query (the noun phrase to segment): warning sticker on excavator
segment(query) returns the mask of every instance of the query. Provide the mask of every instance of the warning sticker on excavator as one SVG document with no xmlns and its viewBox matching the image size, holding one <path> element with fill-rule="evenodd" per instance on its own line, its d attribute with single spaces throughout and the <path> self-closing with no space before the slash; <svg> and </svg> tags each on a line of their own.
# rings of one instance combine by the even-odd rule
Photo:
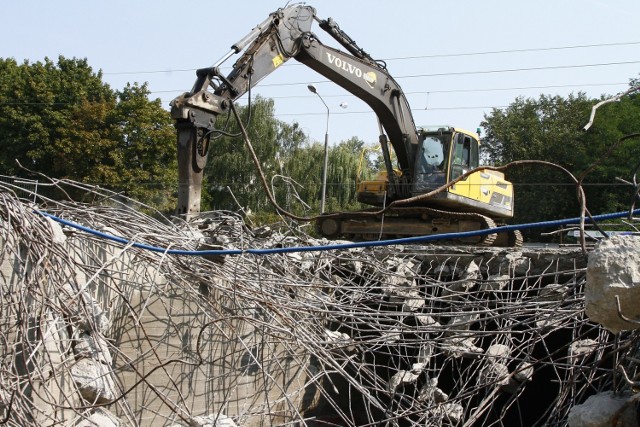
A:
<svg viewBox="0 0 640 427">
<path fill-rule="evenodd" d="M 275 69 L 284 63 L 284 58 L 282 54 L 279 54 L 272 59 L 272 62 L 274 66 Z"/>
<path fill-rule="evenodd" d="M 364 74 L 363 73 L 363 77 L 365 81 L 366 81 L 371 88 L 374 88 L 377 80 L 377 77 L 375 73 L 373 72 L 368 72 Z"/>
</svg>

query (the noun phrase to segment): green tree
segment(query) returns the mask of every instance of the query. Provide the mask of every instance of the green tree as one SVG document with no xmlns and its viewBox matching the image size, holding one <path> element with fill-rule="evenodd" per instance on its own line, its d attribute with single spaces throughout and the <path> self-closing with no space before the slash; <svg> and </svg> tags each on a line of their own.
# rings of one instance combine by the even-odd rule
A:
<svg viewBox="0 0 640 427">
<path fill-rule="evenodd" d="M 331 148 L 329 152 L 327 175 L 327 211 L 332 211 L 354 209 L 360 207 L 356 199 L 357 175 L 360 159 L 365 146 L 364 142 L 356 137 L 353 137 Z M 365 176 L 369 174 L 365 170 Z"/>
<path fill-rule="evenodd" d="M 234 210 L 238 210 L 239 206 L 254 212 L 273 211 L 262 184 L 258 171 L 246 147 L 237 122 L 231 116 L 218 118 L 219 127 L 224 130 L 212 133 L 207 164 L 205 171 L 205 182 L 203 187 L 204 199 L 203 208 Z M 274 118 L 274 100 L 256 97 L 249 106 L 239 108 L 239 114 L 259 161 L 260 167 L 268 181 L 276 174 L 282 174 L 284 165 L 306 137 L 297 124 L 289 125 Z"/>
<path fill-rule="evenodd" d="M 115 96 L 109 87 L 102 83 L 100 73 L 93 73 L 86 60 L 68 59 L 60 57 L 57 64 L 48 59 L 43 62 L 17 64 L 13 59 L 0 59 L 0 142 L 1 146 L 0 165 L 3 173 L 13 175 L 24 173 L 16 164 L 16 160 L 26 167 L 53 177 L 64 178 L 77 178 L 88 170 L 81 164 L 95 158 L 96 152 L 107 152 L 114 148 L 106 136 L 108 132 L 104 124 L 107 113 L 114 106 Z"/>
<path fill-rule="evenodd" d="M 140 86 L 128 84 L 123 90 L 116 92 L 118 101 L 109 119 L 113 139 L 118 142 L 118 149 L 110 154 L 108 160 L 117 165 L 118 175 L 110 178 L 118 187 L 126 191 L 128 195 L 164 211 L 175 209 L 176 203 L 175 195 L 177 179 L 177 156 L 175 143 L 176 133 L 172 120 L 166 110 L 162 109 L 161 100 L 149 100 L 150 93 L 146 83 Z"/>
<path fill-rule="evenodd" d="M 275 119 L 273 115 L 274 105 L 273 100 L 257 97 L 251 105 L 239 108 L 239 114 L 246 128 L 262 169 L 279 205 L 288 211 L 298 215 L 313 215 L 319 213 L 322 187 L 322 172 L 324 160 L 324 144 L 316 142 L 311 143 L 296 123 L 290 124 Z M 205 170 L 204 209 L 224 209 L 237 211 L 239 207 L 261 215 L 275 212 L 265 193 L 256 168 L 240 135 L 238 125 L 232 117 L 228 118 L 218 117 L 218 126 L 224 129 L 224 133 L 214 134 L 210 143 L 208 163 Z M 342 210 L 360 206 L 355 200 L 356 178 L 360 156 L 365 144 L 355 137 L 328 148 L 327 210 Z M 370 176 L 371 160 L 366 165 L 366 174 Z"/>
<path fill-rule="evenodd" d="M 315 214 L 319 213 L 320 207 L 322 184 L 322 172 L 324 161 L 324 144 L 317 142 L 305 144 L 292 151 L 288 157 L 284 167 L 284 174 L 293 179 L 300 186 L 295 189 L 301 201 L 293 203 L 291 197 L 294 189 L 286 186 L 287 196 L 287 207 L 297 214 Z"/>
<path fill-rule="evenodd" d="M 629 208 L 629 203 L 633 189 L 629 186 L 620 183 L 616 178 L 621 178 L 628 181 L 632 180 L 631 172 L 640 161 L 640 137 L 628 138 L 619 144 L 620 139 L 640 132 L 640 93 L 636 92 L 630 95 L 622 97 L 618 102 L 607 104 L 598 108 L 593 125 L 586 134 L 589 146 L 594 147 L 591 153 L 593 160 L 599 166 L 585 178 L 587 198 L 590 207 L 597 213 L 625 210 Z M 640 83 L 636 80 L 631 80 L 631 87 L 638 87 Z M 604 95 L 601 99 L 610 98 Z M 613 151 L 609 152 L 614 147 Z"/>
<path fill-rule="evenodd" d="M 121 91 L 115 91 L 102 81 L 102 73 L 93 71 L 86 59 L 68 59 L 61 56 L 56 63 L 48 59 L 41 62 L 18 64 L 14 59 L 0 59 L 0 158 L 0 173 L 8 175 L 26 175 L 25 171 L 17 166 L 16 160 L 29 169 L 54 178 L 65 178 L 114 189 L 164 210 L 175 207 L 175 191 L 177 171 L 175 148 L 175 133 L 168 112 L 161 108 L 160 100 L 150 101 L 147 85 L 129 85 Z"/>
</svg>

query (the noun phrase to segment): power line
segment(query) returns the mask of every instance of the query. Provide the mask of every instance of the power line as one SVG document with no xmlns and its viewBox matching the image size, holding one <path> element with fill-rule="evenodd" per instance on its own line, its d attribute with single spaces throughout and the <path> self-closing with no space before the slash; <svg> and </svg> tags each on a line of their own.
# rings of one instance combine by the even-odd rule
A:
<svg viewBox="0 0 640 427">
<path fill-rule="evenodd" d="M 640 44 L 640 41 L 634 41 L 632 42 L 619 42 L 598 44 L 574 45 L 554 47 L 532 48 L 489 51 L 469 52 L 465 52 L 445 54 L 437 54 L 410 56 L 401 57 L 381 58 L 386 61 L 420 59 L 453 57 L 470 56 L 476 56 L 513 53 L 554 51 L 563 50 L 592 48 L 603 47 L 634 45 Z M 177 69 L 137 71 L 103 72 L 102 75 L 124 75 L 147 74 L 153 74 L 179 72 L 195 72 L 198 68 L 190 68 L 188 69 Z M 303 65 L 298 63 L 288 63 L 284 66 L 298 66 Z"/>
<path fill-rule="evenodd" d="M 598 83 L 576 84 L 557 85 L 535 86 L 510 87 L 506 88 L 462 89 L 437 90 L 421 91 L 410 91 L 404 92 L 405 95 L 424 94 L 447 93 L 462 93 L 487 92 L 517 90 L 543 89 L 558 88 L 581 87 L 596 87 L 611 86 L 628 85 L 628 82 L 619 82 L 617 83 Z M 269 96 L 269 98 L 274 99 L 309 98 L 313 98 L 313 95 L 293 95 L 291 96 Z M 349 94 L 337 94 L 333 95 L 322 95 L 327 98 L 333 97 L 356 96 Z M 155 91 L 150 93 L 167 93 L 184 92 L 176 90 L 174 91 Z"/>
<path fill-rule="evenodd" d="M 412 78 L 451 76 L 481 74 L 507 73 L 512 72 L 533 71 L 550 70 L 567 69 L 586 68 L 604 66 L 638 64 L 640 61 L 622 61 L 620 62 L 616 62 L 589 64 L 555 66 L 535 67 L 490 70 L 468 71 L 449 72 L 411 75 L 395 76 L 396 80 Z M 262 84 L 261 87 L 277 87 L 326 83 L 331 81 L 324 79 L 326 80 L 314 81 Z"/>
<path fill-rule="evenodd" d="M 102 72 L 103 75 L 124 75 L 147 74 L 171 73 L 176 72 L 194 72 L 198 69 L 192 68 L 187 69 L 175 69 L 161 70 L 139 71 L 133 71 L 111 72 Z"/>
<path fill-rule="evenodd" d="M 485 55 L 530 52 L 564 50 L 600 47 L 604 47 L 619 46 L 640 44 L 640 42 L 621 42 L 619 43 L 609 43 L 597 44 L 577 45 L 556 47 L 538 48 L 530 48 L 506 50 L 486 51 L 448 54 L 438 54 L 414 56 L 396 57 L 384 59 L 386 61 L 431 58 L 440 58 L 451 57 L 470 56 Z"/>
<path fill-rule="evenodd" d="M 449 93 L 463 93 L 486 92 L 518 90 L 543 89 L 579 87 L 596 87 L 613 86 L 628 85 L 628 82 L 618 82 L 616 83 L 593 83 L 575 84 L 553 85 L 527 86 L 500 88 L 492 88 L 458 89 L 438 90 L 410 91 L 404 92 L 405 95 L 422 94 Z M 293 95 L 289 96 L 268 96 L 268 98 L 275 99 L 313 98 L 313 95 Z M 167 90 L 151 91 L 150 94 L 161 93 L 184 93 L 185 89 Z M 350 94 L 330 94 L 322 96 L 329 98 L 330 97 L 336 97 L 355 96 Z M 304 84 L 302 83 L 284 83 L 277 85 L 281 86 L 297 84 Z M 312 82 L 310 83 L 330 83 L 329 80 Z M 268 84 L 264 84 L 259 87 L 271 86 Z"/>
<path fill-rule="evenodd" d="M 421 91 L 413 91 L 403 92 L 407 95 L 447 93 L 463 93 L 486 92 L 491 92 L 517 90 L 544 89 L 559 88 L 584 87 L 593 87 L 616 86 L 627 85 L 629 82 L 618 82 L 616 83 L 590 83 L 576 84 L 554 85 L 526 86 L 499 88 L 484 88 L 462 89 L 431 90 Z M 10 101 L 6 102 L 0 102 L 1 106 L 10 105 L 64 105 L 73 104 L 70 102 L 29 102 Z M 291 99 L 310 98 L 314 96 L 310 95 L 292 95 L 290 96 L 267 96 L 271 99 Z M 164 90 L 150 91 L 149 94 L 170 93 L 181 93 L 185 90 Z M 349 96 L 353 97 L 355 95 L 347 94 L 322 95 L 327 98 L 333 98 Z M 162 102 L 168 102 L 174 98 L 169 99 L 161 99 Z M 486 107 L 471 107 L 474 108 L 488 108 Z M 428 108 L 431 109 L 438 109 L 436 108 Z"/>
<path fill-rule="evenodd" d="M 629 82 L 619 82 L 615 83 L 597 83 L 575 84 L 558 85 L 536 86 L 510 87 L 506 88 L 462 89 L 438 90 L 420 91 L 406 91 L 404 95 L 413 94 L 456 93 L 486 92 L 499 91 L 517 90 L 538 89 L 559 88 L 576 87 L 586 87 L 608 86 L 627 85 Z M 269 96 L 269 98 L 274 99 L 309 98 L 316 98 L 312 95 L 292 95 L 290 96 Z M 150 91 L 151 94 L 160 93 L 181 93 L 186 91 L 183 89 L 176 89 L 172 90 L 162 90 Z M 336 94 L 334 95 L 323 95 L 323 97 L 343 97 L 343 94 Z M 349 96 L 355 96 L 350 94 L 349 94 Z"/>
<path fill-rule="evenodd" d="M 621 65 L 638 64 L 640 61 L 622 61 L 620 62 L 599 63 L 593 64 L 569 65 L 557 66 L 531 67 L 493 70 L 475 71 L 467 71 L 453 72 L 409 75 L 398 77 L 401 78 L 413 78 L 424 77 L 445 76 L 458 75 L 481 74 L 502 73 L 526 71 L 551 70 L 554 69 L 564 69 L 583 68 L 603 66 Z"/>
<path fill-rule="evenodd" d="M 507 105 L 502 106 L 464 106 L 442 107 L 431 107 L 423 109 L 412 109 L 412 115 L 422 111 L 426 111 L 457 110 L 471 110 L 478 109 L 485 110 L 483 109 L 502 108 L 507 108 L 509 106 Z M 306 113 L 279 113 L 274 116 L 326 116 L 326 112 L 311 113 L 313 112 Z M 368 111 L 338 111 L 330 114 L 334 115 L 341 115 L 364 114 L 374 114 L 376 113 L 372 110 Z"/>
</svg>

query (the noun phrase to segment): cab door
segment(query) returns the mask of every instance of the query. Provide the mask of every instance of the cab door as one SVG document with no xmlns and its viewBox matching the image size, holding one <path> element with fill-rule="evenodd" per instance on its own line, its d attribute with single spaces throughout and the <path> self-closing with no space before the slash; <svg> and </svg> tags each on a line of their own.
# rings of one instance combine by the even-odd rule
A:
<svg viewBox="0 0 640 427">
<path fill-rule="evenodd" d="M 452 146 L 451 155 L 451 169 L 450 180 L 454 180 L 470 170 L 478 167 L 479 163 L 478 142 L 469 135 L 462 133 L 456 133 Z M 480 185 L 475 182 L 473 174 L 451 187 L 450 192 L 461 196 L 478 199 L 480 195 Z"/>
</svg>

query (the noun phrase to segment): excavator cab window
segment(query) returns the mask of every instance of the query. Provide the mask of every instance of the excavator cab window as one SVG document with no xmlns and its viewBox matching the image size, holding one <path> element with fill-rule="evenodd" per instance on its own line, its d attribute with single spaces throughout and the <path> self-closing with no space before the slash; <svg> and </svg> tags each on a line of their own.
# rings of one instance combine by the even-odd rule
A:
<svg viewBox="0 0 640 427">
<path fill-rule="evenodd" d="M 453 147 L 452 154 L 451 180 L 455 179 L 468 171 L 477 167 L 479 163 L 478 148 L 478 143 L 468 135 L 459 133 L 455 139 L 455 143 Z"/>
<path fill-rule="evenodd" d="M 416 172 L 414 191 L 421 192 L 429 191 L 443 185 L 446 181 L 446 170 L 449 163 L 447 159 L 447 155 L 449 151 L 449 139 L 450 135 L 444 134 L 438 135 L 429 135 L 425 136 L 419 149 L 420 150 L 416 158 L 415 170 Z"/>
</svg>

